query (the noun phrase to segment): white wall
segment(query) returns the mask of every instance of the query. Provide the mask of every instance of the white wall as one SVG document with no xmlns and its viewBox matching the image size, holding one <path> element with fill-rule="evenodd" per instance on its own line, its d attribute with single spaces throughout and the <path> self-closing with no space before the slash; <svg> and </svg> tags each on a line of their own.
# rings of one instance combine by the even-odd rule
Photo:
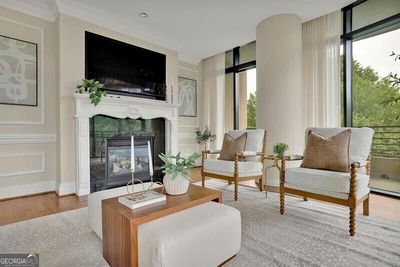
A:
<svg viewBox="0 0 400 267">
<path fill-rule="evenodd" d="M 305 129 L 304 112 L 304 98 L 302 68 L 302 26 L 300 17 L 293 14 L 283 14 L 268 18 L 259 23 L 256 30 L 257 62 L 257 128 L 262 128 L 268 130 L 268 153 L 272 152 L 274 144 L 281 142 L 289 144 L 289 154 L 302 154 L 304 145 L 304 133 Z M 267 185 L 277 186 L 279 181 L 276 169 L 269 169 L 267 172 Z M 289 167 L 299 163 L 288 162 Z M 270 165 L 269 161 L 266 165 Z"/>
<path fill-rule="evenodd" d="M 55 24 L 50 22 L 0 7 L 0 34 L 5 36 L 36 43 L 38 47 L 38 107 L 18 106 L 0 104 L 0 199 L 5 198 L 48 191 L 54 191 L 56 178 L 56 105 L 55 101 L 56 87 L 56 59 Z"/>
<path fill-rule="evenodd" d="M 57 185 L 57 189 L 61 195 L 75 192 L 74 184 L 77 178 L 76 171 L 75 129 L 74 108 L 74 103 L 72 95 L 77 86 L 85 76 L 85 31 L 88 31 L 131 44 L 161 53 L 166 55 L 166 75 L 168 100 L 171 98 L 171 87 L 173 88 L 174 100 L 178 98 L 177 86 L 178 72 L 178 61 L 176 52 L 162 47 L 139 40 L 130 36 L 115 32 L 104 28 L 75 18 L 61 13 L 58 20 L 59 42 L 59 66 L 60 70 L 59 83 L 59 95 L 56 102 L 59 106 L 58 116 L 59 130 L 59 151 L 58 149 L 59 165 Z"/>
<path fill-rule="evenodd" d="M 74 102 L 72 96 L 77 84 L 84 78 L 84 31 L 89 31 L 167 55 L 166 64 L 167 97 L 171 100 L 171 93 L 174 99 L 178 99 L 178 58 L 176 52 L 129 36 L 65 15 L 61 13 L 55 22 L 50 22 L 0 7 L 0 30 L 3 35 L 37 43 L 39 64 L 39 100 L 38 107 L 28 107 L 5 105 L 0 105 L 0 199 L 4 198 L 55 190 L 61 195 L 75 193 L 76 170 Z M 197 75 L 198 83 L 199 116 L 195 121 L 181 119 L 182 128 L 186 126 L 192 127 L 202 120 L 202 69 L 196 66 L 181 62 L 181 74 L 190 76 Z M 187 140 L 184 131 L 182 135 L 175 138 L 182 138 L 181 149 L 188 151 L 194 148 Z"/>
<path fill-rule="evenodd" d="M 196 128 L 205 126 L 203 124 L 203 82 L 202 63 L 195 65 L 179 61 L 178 72 L 178 76 L 191 79 L 196 80 L 197 88 L 197 117 L 179 117 L 178 125 L 179 125 L 178 148 L 184 157 L 196 152 L 200 153 L 202 148 L 195 140 L 195 132 Z"/>
</svg>

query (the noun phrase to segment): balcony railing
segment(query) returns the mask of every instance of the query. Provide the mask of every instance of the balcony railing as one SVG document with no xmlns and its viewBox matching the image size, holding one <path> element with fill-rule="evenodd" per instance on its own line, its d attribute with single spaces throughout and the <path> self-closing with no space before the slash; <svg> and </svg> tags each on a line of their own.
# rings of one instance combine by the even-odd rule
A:
<svg viewBox="0 0 400 267">
<path fill-rule="evenodd" d="M 400 158 L 400 126 L 367 126 L 375 130 L 372 147 L 371 154 L 374 156 L 391 157 Z"/>
</svg>

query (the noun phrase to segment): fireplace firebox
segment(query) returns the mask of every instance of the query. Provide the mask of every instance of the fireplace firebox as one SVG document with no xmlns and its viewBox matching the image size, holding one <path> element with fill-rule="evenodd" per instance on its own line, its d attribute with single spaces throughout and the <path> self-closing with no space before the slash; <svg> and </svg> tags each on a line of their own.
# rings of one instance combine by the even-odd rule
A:
<svg viewBox="0 0 400 267">
<path fill-rule="evenodd" d="M 161 169 L 162 162 L 158 156 L 161 153 L 165 153 L 165 120 L 161 118 L 151 119 L 119 119 L 101 115 L 97 115 L 90 119 L 90 191 L 93 192 L 126 185 L 131 179 L 130 167 L 131 161 L 131 135 L 135 135 L 135 177 L 145 182 L 150 181 L 147 142 L 150 141 L 152 157 L 154 165 L 154 181 L 162 181 L 163 176 Z"/>
<path fill-rule="evenodd" d="M 131 141 L 130 137 L 114 137 L 112 138 L 106 138 L 105 147 L 105 154 L 106 162 L 104 186 L 109 187 L 118 186 L 122 183 L 127 183 L 131 177 L 130 168 L 131 170 Z M 154 136 L 135 136 L 135 178 L 143 180 L 148 180 L 149 166 L 148 141 L 150 141 L 151 147 L 152 160 L 154 163 Z"/>
</svg>

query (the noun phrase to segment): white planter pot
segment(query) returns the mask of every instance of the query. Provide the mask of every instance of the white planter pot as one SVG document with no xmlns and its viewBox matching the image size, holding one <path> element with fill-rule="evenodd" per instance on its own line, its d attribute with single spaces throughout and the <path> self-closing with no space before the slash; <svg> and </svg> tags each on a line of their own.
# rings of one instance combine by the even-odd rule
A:
<svg viewBox="0 0 400 267">
<path fill-rule="evenodd" d="M 170 195 L 179 195 L 184 194 L 188 191 L 189 183 L 190 183 L 185 177 L 181 175 L 177 175 L 173 180 L 172 175 L 168 174 L 166 174 L 163 179 L 163 182 L 166 193 Z"/>
</svg>

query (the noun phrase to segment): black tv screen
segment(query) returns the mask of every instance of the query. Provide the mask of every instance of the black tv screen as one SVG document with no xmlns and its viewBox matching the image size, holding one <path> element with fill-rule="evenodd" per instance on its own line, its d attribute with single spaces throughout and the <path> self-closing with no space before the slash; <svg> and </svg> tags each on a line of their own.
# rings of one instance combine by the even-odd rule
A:
<svg viewBox="0 0 400 267">
<path fill-rule="evenodd" d="M 129 44 L 89 32 L 85 32 L 85 46 L 86 54 L 85 73 L 86 79 L 95 79 L 103 83 L 108 93 L 131 95 L 162 100 L 166 100 L 166 55 Z"/>
</svg>

